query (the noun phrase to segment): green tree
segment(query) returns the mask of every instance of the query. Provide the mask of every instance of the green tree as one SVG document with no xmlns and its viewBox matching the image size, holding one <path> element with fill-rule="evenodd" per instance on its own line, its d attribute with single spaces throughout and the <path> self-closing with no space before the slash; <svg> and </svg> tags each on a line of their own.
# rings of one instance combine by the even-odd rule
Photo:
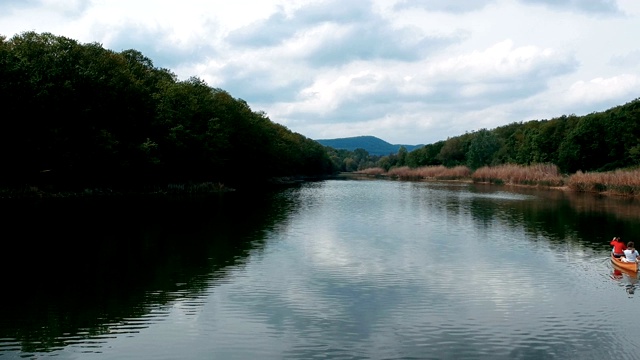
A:
<svg viewBox="0 0 640 360">
<path fill-rule="evenodd" d="M 472 136 L 472 135 L 467 133 L 463 135 L 450 138 L 448 138 L 436 158 L 444 165 L 449 167 L 466 164 L 466 157 Z"/>
<path fill-rule="evenodd" d="M 486 129 L 482 129 L 472 134 L 474 135 L 471 141 L 466 155 L 467 161 L 467 166 L 472 169 L 476 169 L 483 166 L 492 164 L 494 155 L 500 149 L 500 144 L 498 138 L 490 131 Z"/>
<path fill-rule="evenodd" d="M 570 172 L 574 172 L 578 170 L 588 171 L 597 169 L 607 163 L 608 145 L 603 136 L 605 133 L 604 125 L 599 116 L 595 114 L 591 114 L 581 118 L 560 145 L 558 157 L 560 168 Z"/>
<path fill-rule="evenodd" d="M 99 44 L 80 44 L 74 40 L 45 33 L 26 32 L 9 39 L 0 36 L 0 104 L 7 115 L 3 119 L 3 130 L 0 134 L 0 159 L 7 175 L 0 180 L 6 184 L 20 184 L 43 180 L 39 174 L 47 173 L 47 182 L 69 185 L 85 186 L 118 184 L 128 186 L 177 181 L 239 181 L 244 178 L 261 179 L 271 176 L 321 174 L 333 171 L 333 164 L 323 147 L 316 142 L 274 123 L 262 112 L 254 112 L 244 100 L 234 98 L 224 90 L 212 88 L 196 77 L 181 82 L 168 70 L 155 68 L 152 61 L 137 50 L 128 50 L 118 53 L 105 49 Z"/>
<path fill-rule="evenodd" d="M 420 148 L 414 150 L 408 153 L 406 159 L 406 165 L 413 168 L 424 166 L 428 166 L 441 165 L 441 161 L 438 159 L 438 155 L 445 143 L 445 141 L 439 141 L 432 144 L 428 144 Z"/>
<path fill-rule="evenodd" d="M 407 156 L 408 152 L 406 148 L 403 146 L 401 146 L 397 154 L 397 161 L 396 166 L 405 166 L 407 163 Z"/>
</svg>

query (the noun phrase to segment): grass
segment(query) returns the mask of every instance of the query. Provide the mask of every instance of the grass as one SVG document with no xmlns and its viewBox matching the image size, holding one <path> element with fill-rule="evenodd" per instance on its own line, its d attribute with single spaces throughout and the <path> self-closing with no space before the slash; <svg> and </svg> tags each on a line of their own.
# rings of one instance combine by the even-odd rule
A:
<svg viewBox="0 0 640 360">
<path fill-rule="evenodd" d="M 446 180 L 452 180 L 469 178 L 471 172 L 469 168 L 465 166 L 458 166 L 450 168 L 440 165 L 438 166 L 427 166 L 415 168 L 410 168 L 406 166 L 393 168 L 386 172 L 380 168 L 375 168 L 375 175 L 380 175 L 407 180 L 431 179 Z M 367 169 L 357 172 L 364 174 L 371 174 L 366 171 L 371 169 Z"/>
<path fill-rule="evenodd" d="M 552 164 L 537 164 L 526 166 L 511 164 L 507 164 L 492 167 L 486 166 L 478 169 L 471 175 L 473 182 L 480 182 L 496 184 L 525 185 L 537 186 L 558 187 L 564 185 L 565 177 L 560 174 L 558 167 Z"/>
<path fill-rule="evenodd" d="M 468 179 L 477 183 L 487 183 L 499 185 L 519 185 L 543 187 L 560 187 L 579 192 L 584 192 L 626 196 L 640 196 L 640 169 L 617 170 L 608 172 L 598 172 L 586 173 L 579 171 L 572 175 L 562 175 L 555 164 L 533 164 L 528 166 L 512 164 L 503 165 L 482 167 L 473 172 L 465 166 L 458 166 L 450 168 L 441 165 L 410 168 L 406 166 L 393 168 L 386 172 L 381 168 L 371 168 L 358 171 L 359 174 L 383 176 L 405 180 L 421 180 L 425 179 L 442 180 L 463 180 Z"/>
<path fill-rule="evenodd" d="M 568 178 L 567 185 L 571 190 L 582 192 L 605 193 L 613 195 L 636 196 L 640 196 L 640 169 L 632 170 L 617 170 L 609 172 L 594 173 L 584 173 L 579 171 Z"/>
<path fill-rule="evenodd" d="M 369 168 L 358 171 L 356 173 L 367 175 L 381 175 L 385 174 L 385 170 L 383 168 L 377 167 L 372 167 L 374 168 Z"/>
<path fill-rule="evenodd" d="M 354 173 L 371 176 L 383 176 L 405 180 L 470 180 L 477 183 L 488 183 L 498 185 L 520 185 L 544 187 L 563 187 L 576 192 L 583 192 L 636 197 L 640 195 L 640 169 L 623 169 L 607 172 L 589 172 L 585 173 L 581 171 L 569 176 L 561 174 L 557 166 L 552 164 L 535 164 L 527 166 L 511 164 L 483 167 L 472 172 L 467 166 L 458 166 L 450 168 L 441 165 L 410 168 L 406 166 L 393 168 L 387 171 L 379 167 L 364 169 Z M 75 192 L 57 192 L 32 186 L 6 189 L 0 188 L 0 198 L 74 197 L 81 196 L 112 195 L 119 194 L 109 189 L 86 189 Z M 234 190 L 220 183 L 202 182 L 204 183 L 170 184 L 165 188 L 155 188 L 146 192 L 164 194 L 203 194 L 227 192 Z"/>
</svg>

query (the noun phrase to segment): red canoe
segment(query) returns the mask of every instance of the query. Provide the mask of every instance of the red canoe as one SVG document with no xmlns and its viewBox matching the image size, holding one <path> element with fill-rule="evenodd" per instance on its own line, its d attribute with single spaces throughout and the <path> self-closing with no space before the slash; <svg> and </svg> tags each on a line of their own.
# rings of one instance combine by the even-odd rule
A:
<svg viewBox="0 0 640 360">
<path fill-rule="evenodd" d="M 630 271 L 637 272 L 638 270 L 638 264 L 635 262 L 626 262 L 617 258 L 615 258 L 612 254 L 611 256 L 611 260 L 613 264 L 614 265 L 622 269 Z"/>
</svg>

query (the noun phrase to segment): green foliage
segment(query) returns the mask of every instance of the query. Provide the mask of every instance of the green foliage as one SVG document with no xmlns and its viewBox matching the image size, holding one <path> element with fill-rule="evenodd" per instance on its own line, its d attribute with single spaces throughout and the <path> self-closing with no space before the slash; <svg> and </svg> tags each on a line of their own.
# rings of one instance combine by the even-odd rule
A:
<svg viewBox="0 0 640 360">
<path fill-rule="evenodd" d="M 444 145 L 445 145 L 445 141 L 440 141 L 433 144 L 429 144 L 408 153 L 406 159 L 406 165 L 412 168 L 422 167 L 423 166 L 429 166 L 442 165 L 442 162 L 439 160 L 438 155 L 441 151 Z"/>
<path fill-rule="evenodd" d="M 224 90 L 213 88 L 197 77 L 180 82 L 169 70 L 156 68 L 151 60 L 138 51 L 131 49 L 116 53 L 96 43 L 80 44 L 75 40 L 46 33 L 25 32 L 8 39 L 0 35 L 0 101 L 4 114 L 0 136 L 0 160 L 3 165 L 2 183 L 13 185 L 36 183 L 77 186 L 121 184 L 125 186 L 140 184 L 197 181 L 223 182 L 233 184 L 279 176 L 314 175 L 376 167 L 387 169 L 404 166 L 415 167 L 432 165 L 480 167 L 484 165 L 554 163 L 564 172 L 609 170 L 640 165 L 640 99 L 602 112 L 579 117 L 572 115 L 552 119 L 514 123 L 491 130 L 484 129 L 413 149 L 395 144 L 397 150 L 380 157 L 362 148 L 337 150 L 307 138 L 271 121 L 264 112 L 254 112 L 244 100 L 234 98 Z"/>
<path fill-rule="evenodd" d="M 467 157 L 467 166 L 471 169 L 476 169 L 491 164 L 494 158 L 494 154 L 499 150 L 500 144 L 496 135 L 486 129 L 482 129 L 473 134 L 466 157 Z"/>
<path fill-rule="evenodd" d="M 437 156 L 437 159 L 440 160 L 443 165 L 447 167 L 452 167 L 460 165 L 466 165 L 467 160 L 466 155 L 468 152 L 472 137 L 472 135 L 467 133 L 463 135 L 447 139 Z"/>
<path fill-rule="evenodd" d="M 550 163 L 555 164 L 565 173 L 571 173 L 578 170 L 589 171 L 608 171 L 621 168 L 636 167 L 640 165 L 640 99 L 636 99 L 628 103 L 599 113 L 594 113 L 579 117 L 575 115 L 563 116 L 548 120 L 534 120 L 525 122 L 513 123 L 490 130 L 484 129 L 427 145 L 406 154 L 401 162 L 392 156 L 383 157 L 373 166 L 387 169 L 402 164 L 414 168 L 424 166 L 442 165 L 449 167 L 464 165 L 474 169 L 487 165 L 515 164 L 526 165 Z"/>
<path fill-rule="evenodd" d="M 403 146 L 401 146 L 399 150 L 397 155 L 398 159 L 396 165 L 397 166 L 405 166 L 408 152 L 406 148 Z"/>
<path fill-rule="evenodd" d="M 364 169 L 374 167 L 380 157 L 377 156 L 372 156 L 364 149 L 358 148 L 353 151 L 342 149 L 337 149 L 330 147 L 325 147 L 326 150 L 331 160 L 332 166 L 335 171 L 350 172 Z"/>
<path fill-rule="evenodd" d="M 10 39 L 0 38 L 0 100 L 5 114 L 0 135 L 0 158 L 4 169 L 3 184 L 44 183 L 69 186 L 116 185 L 131 186 L 154 183 L 201 181 L 225 181 L 239 183 L 249 177 L 253 180 L 277 176 L 326 174 L 334 170 L 328 154 L 320 144 L 271 121 L 264 113 L 252 111 L 245 101 L 234 98 L 223 90 L 210 87 L 197 77 L 180 82 L 169 70 L 156 68 L 151 60 L 135 49 L 118 53 L 105 49 L 99 44 L 80 44 L 74 40 L 46 33 L 25 32 Z"/>
</svg>

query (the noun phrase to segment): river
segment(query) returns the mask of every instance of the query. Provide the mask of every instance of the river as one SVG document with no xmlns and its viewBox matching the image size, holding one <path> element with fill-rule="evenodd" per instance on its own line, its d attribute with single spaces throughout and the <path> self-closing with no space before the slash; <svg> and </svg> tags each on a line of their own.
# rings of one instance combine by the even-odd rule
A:
<svg viewBox="0 0 640 360">
<path fill-rule="evenodd" d="M 202 199 L 149 197 L 89 199 L 0 200 L 3 217 L 2 284 L 0 316 L 0 359 L 26 358 L 87 359 L 611 359 L 635 359 L 640 348 L 640 323 L 635 316 L 640 300 L 637 274 L 612 269 L 608 256 L 613 235 L 628 241 L 640 234 L 640 203 L 636 200 L 559 191 L 446 182 L 409 182 L 374 179 L 334 179 L 307 183 L 268 192 L 221 194 Z"/>
</svg>

